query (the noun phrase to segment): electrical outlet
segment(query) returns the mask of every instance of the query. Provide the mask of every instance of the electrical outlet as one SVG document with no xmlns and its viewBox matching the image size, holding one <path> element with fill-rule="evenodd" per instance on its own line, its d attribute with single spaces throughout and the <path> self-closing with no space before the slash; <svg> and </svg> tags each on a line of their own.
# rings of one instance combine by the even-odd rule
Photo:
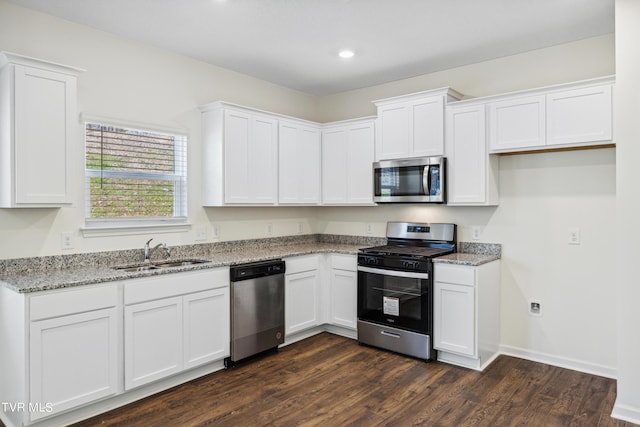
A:
<svg viewBox="0 0 640 427">
<path fill-rule="evenodd" d="M 195 240 L 198 241 L 206 241 L 207 235 L 205 226 L 195 227 Z"/>
<path fill-rule="evenodd" d="M 297 221 L 297 232 L 298 234 L 302 234 L 304 230 L 303 222 L 299 221 L 298 223 Z"/>
<path fill-rule="evenodd" d="M 272 236 L 273 234 L 273 225 L 272 223 L 268 223 L 266 226 L 266 232 L 267 236 Z"/>
<path fill-rule="evenodd" d="M 542 316 L 542 303 L 538 300 L 529 300 L 528 305 L 528 310 L 530 315 L 538 317 Z"/>
<path fill-rule="evenodd" d="M 473 227 L 472 228 L 472 240 L 480 240 L 481 238 L 481 231 L 480 227 L 475 226 Z"/>
<path fill-rule="evenodd" d="M 568 229 L 568 244 L 575 245 L 580 245 L 581 242 L 580 229 L 576 227 L 572 227 Z"/>
<path fill-rule="evenodd" d="M 62 232 L 61 235 L 61 249 L 64 250 L 72 249 L 74 248 L 73 233 L 71 232 Z"/>
<path fill-rule="evenodd" d="M 213 228 L 213 238 L 215 239 L 219 238 L 220 234 L 220 226 L 216 224 L 214 224 L 212 228 Z"/>
<path fill-rule="evenodd" d="M 373 232 L 372 224 L 371 223 L 367 223 L 366 226 L 366 234 L 372 234 Z"/>
</svg>

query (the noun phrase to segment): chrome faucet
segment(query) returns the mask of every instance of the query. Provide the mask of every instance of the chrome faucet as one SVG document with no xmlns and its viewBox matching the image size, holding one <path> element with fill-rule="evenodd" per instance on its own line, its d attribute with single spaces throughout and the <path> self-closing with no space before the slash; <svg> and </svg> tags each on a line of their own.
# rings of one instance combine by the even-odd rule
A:
<svg viewBox="0 0 640 427">
<path fill-rule="evenodd" d="M 150 262 L 150 258 L 154 251 L 155 251 L 160 248 L 164 250 L 166 254 L 166 258 L 169 258 L 171 253 L 171 248 L 170 248 L 165 244 L 167 243 L 160 243 L 155 246 L 152 248 L 149 246 L 150 242 L 154 239 L 150 239 L 145 243 L 144 250 L 144 262 Z"/>
</svg>

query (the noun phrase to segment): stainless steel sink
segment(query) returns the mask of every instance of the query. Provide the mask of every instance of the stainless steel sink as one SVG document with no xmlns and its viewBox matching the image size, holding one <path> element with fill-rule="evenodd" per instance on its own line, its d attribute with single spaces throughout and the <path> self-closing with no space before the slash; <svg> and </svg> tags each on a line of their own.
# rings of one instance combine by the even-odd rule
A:
<svg viewBox="0 0 640 427">
<path fill-rule="evenodd" d="M 126 265 L 116 266 L 112 268 L 120 271 L 133 272 L 138 272 L 155 270 L 167 268 L 188 266 L 200 264 L 208 262 L 208 260 L 198 259 L 178 259 L 172 260 L 159 261 L 151 263 L 143 263 L 131 265 Z"/>
<path fill-rule="evenodd" d="M 140 265 L 117 266 L 113 267 L 113 268 L 121 271 L 132 272 L 137 272 L 153 270 L 159 269 L 160 268 L 156 266 L 151 264 L 144 264 Z"/>
<path fill-rule="evenodd" d="M 196 259 L 188 259 L 184 260 L 169 260 L 158 262 L 152 264 L 159 268 L 164 268 L 179 267 L 193 265 L 200 264 L 208 262 L 208 260 Z"/>
</svg>

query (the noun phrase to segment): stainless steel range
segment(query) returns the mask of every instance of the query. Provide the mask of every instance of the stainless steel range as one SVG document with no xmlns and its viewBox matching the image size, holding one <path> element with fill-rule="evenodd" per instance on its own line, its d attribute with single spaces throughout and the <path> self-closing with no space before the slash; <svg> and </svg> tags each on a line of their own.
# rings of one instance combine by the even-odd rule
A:
<svg viewBox="0 0 640 427">
<path fill-rule="evenodd" d="M 436 356 L 433 346 L 433 267 L 432 258 L 455 252 L 456 246 L 456 225 L 447 223 L 423 223 L 389 222 L 387 226 L 387 245 L 361 249 L 358 256 L 358 342 L 432 361 Z"/>
</svg>

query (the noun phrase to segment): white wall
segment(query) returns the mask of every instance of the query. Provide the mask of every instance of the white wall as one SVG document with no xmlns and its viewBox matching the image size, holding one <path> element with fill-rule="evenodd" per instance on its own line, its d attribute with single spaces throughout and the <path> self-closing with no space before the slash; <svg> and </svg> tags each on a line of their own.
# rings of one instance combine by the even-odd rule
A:
<svg viewBox="0 0 640 427">
<path fill-rule="evenodd" d="M 616 153 L 617 157 L 617 220 L 616 261 L 613 265 L 612 277 L 616 278 L 618 294 L 617 304 L 617 355 L 618 380 L 617 397 L 614 409 L 614 416 L 640 424 L 640 311 L 637 306 L 640 299 L 640 281 L 638 273 L 640 230 L 637 223 L 640 216 L 640 192 L 637 187 L 640 182 L 640 169 L 637 164 L 640 157 L 640 51 L 637 44 L 640 39 L 640 3 L 636 0 L 616 0 L 616 60 L 617 78 L 615 112 L 615 127 L 617 143 Z"/>
<path fill-rule="evenodd" d="M 201 208 L 200 204 L 200 119 L 195 106 L 219 99 L 318 121 L 345 119 L 374 113 L 371 100 L 449 85 L 474 97 L 606 75 L 614 74 L 614 36 L 600 37 L 318 99 L 245 76 L 27 10 L 0 0 L 0 49 L 86 68 L 79 81 L 80 109 L 89 114 L 186 127 L 190 133 L 190 222 L 200 226 L 220 226 L 221 241 L 266 236 L 266 223 L 273 224 L 274 236 L 296 234 L 296 223 L 302 221 L 306 232 L 366 235 L 366 223 L 373 223 L 373 235 L 384 236 L 384 226 L 387 220 L 450 221 L 460 225 L 460 240 L 471 240 L 470 226 L 482 227 L 481 241 L 503 243 L 502 306 L 502 342 L 509 351 L 612 376 L 617 362 L 615 349 L 616 303 L 611 289 L 615 251 L 601 251 L 611 243 L 607 235 L 615 210 L 615 149 L 562 153 L 522 155 L 501 158 L 501 206 L 481 208 L 422 206 L 385 206 L 369 208 Z M 83 220 L 83 193 L 78 187 L 75 207 L 60 209 L 0 210 L 0 259 L 60 253 L 60 232 L 77 231 Z M 83 239 L 77 232 L 75 252 L 141 247 L 148 236 L 138 236 Z M 153 236 L 169 244 L 192 243 L 195 235 L 191 232 Z M 544 315 L 539 318 L 528 316 L 525 303 L 528 298 L 540 298 Z M 581 227 L 582 246 L 567 246 L 567 227 Z M 82 162 L 82 141 L 77 142 L 78 160 Z M 76 176 L 82 183 L 82 170 Z"/>
</svg>

